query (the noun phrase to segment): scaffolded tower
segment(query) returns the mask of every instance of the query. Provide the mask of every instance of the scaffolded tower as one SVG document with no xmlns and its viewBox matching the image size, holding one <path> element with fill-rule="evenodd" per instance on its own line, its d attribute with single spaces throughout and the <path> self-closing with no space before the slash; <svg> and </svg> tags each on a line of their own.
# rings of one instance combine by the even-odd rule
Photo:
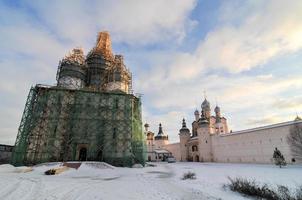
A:
<svg viewBox="0 0 302 200">
<path fill-rule="evenodd" d="M 51 86 L 37 85 L 31 88 L 28 96 L 18 132 L 12 159 L 12 164 L 17 165 L 59 161 L 84 160 L 104 161 L 117 166 L 130 166 L 135 163 L 144 164 L 146 159 L 145 140 L 142 129 L 141 110 L 141 99 L 131 93 L 131 74 L 125 66 L 121 55 L 113 56 L 110 39 L 108 32 L 100 32 L 96 44 L 85 59 L 83 50 L 78 48 L 73 50 L 60 61 L 57 74 L 57 86 Z"/>
</svg>

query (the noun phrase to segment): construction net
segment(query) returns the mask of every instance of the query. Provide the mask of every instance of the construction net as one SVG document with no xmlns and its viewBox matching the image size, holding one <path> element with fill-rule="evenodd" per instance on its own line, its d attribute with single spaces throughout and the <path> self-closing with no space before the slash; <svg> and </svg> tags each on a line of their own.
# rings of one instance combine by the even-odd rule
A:
<svg viewBox="0 0 302 200">
<path fill-rule="evenodd" d="M 145 137 L 142 130 L 141 111 L 141 99 L 131 94 L 119 93 L 97 92 L 85 90 L 74 90 L 38 85 L 31 88 L 28 96 L 18 132 L 12 159 L 12 164 L 17 165 L 26 165 L 46 162 L 67 161 L 81 160 L 84 161 L 104 161 L 116 166 L 130 166 L 135 163 L 145 164 L 146 156 Z"/>
</svg>

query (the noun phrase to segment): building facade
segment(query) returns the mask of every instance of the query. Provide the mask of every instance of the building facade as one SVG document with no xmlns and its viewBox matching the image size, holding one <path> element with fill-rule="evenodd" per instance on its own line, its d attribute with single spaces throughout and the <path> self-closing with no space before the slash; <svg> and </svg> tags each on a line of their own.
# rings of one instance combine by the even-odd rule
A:
<svg viewBox="0 0 302 200">
<path fill-rule="evenodd" d="M 12 153 L 14 146 L 8 145 L 0 144 L 0 164 L 4 164 L 9 163 L 11 159 Z"/>
<path fill-rule="evenodd" d="M 170 144 L 169 143 L 168 135 L 163 132 L 162 124 L 160 122 L 159 126 L 159 130 L 157 135 L 156 136 L 153 132 L 149 131 L 149 124 L 146 123 L 144 126 L 145 128 L 146 141 L 147 151 L 147 160 L 150 161 L 166 161 L 168 157 L 171 157 L 172 155 L 173 154 L 169 151 L 168 151 L 166 147 Z"/>
<path fill-rule="evenodd" d="M 51 86 L 37 85 L 30 90 L 18 132 L 12 159 L 12 163 L 16 165 L 60 161 L 72 161 L 76 160 L 83 161 L 89 160 L 104 161 L 117 166 L 130 166 L 135 163 L 145 164 L 145 139 L 142 128 L 141 113 L 141 99 L 131 93 L 132 77 L 130 71 L 125 66 L 122 55 L 113 55 L 111 48 L 109 32 L 99 32 L 95 46 L 85 57 L 82 49 L 78 48 L 74 49 L 60 61 L 57 74 L 57 86 Z"/>
<path fill-rule="evenodd" d="M 215 115 L 211 116 L 211 110 L 210 103 L 205 99 L 201 105 L 201 115 L 198 110 L 194 111 L 195 119 L 192 125 L 192 133 L 187 126 L 184 118 L 179 133 L 180 143 L 168 144 L 163 147 L 163 148 L 168 151 L 179 161 L 208 162 L 241 163 L 264 163 L 268 164 L 273 163 L 273 153 L 275 148 L 278 148 L 284 156 L 287 163 L 297 163 L 298 161 L 293 155 L 291 151 L 290 145 L 287 141 L 287 137 L 291 130 L 296 126 L 302 126 L 302 120 L 297 116 L 295 120 L 271 125 L 233 132 L 228 130 L 227 119 L 221 115 L 220 107 L 216 106 L 214 110 Z"/>
</svg>

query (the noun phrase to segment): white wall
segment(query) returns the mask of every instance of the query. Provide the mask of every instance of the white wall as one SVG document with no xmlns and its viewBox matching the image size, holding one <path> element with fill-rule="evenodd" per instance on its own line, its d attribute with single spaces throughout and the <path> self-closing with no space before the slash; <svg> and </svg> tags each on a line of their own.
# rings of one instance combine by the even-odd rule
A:
<svg viewBox="0 0 302 200">
<path fill-rule="evenodd" d="M 225 134 L 213 134 L 205 133 L 205 129 L 198 128 L 198 148 L 200 161 L 211 162 L 211 161 L 216 162 L 245 163 L 273 163 L 272 157 L 275 148 L 277 147 L 285 157 L 287 163 L 292 163 L 292 158 L 294 158 L 291 153 L 290 146 L 287 142 L 287 136 L 290 132 L 290 128 L 295 124 L 302 125 L 302 121 L 292 121 L 256 128 Z M 168 151 L 172 152 L 173 156 L 179 161 L 181 160 L 181 143 L 174 143 L 165 147 Z M 193 144 L 196 145 L 192 138 L 182 146 L 186 146 L 187 158 L 194 157 L 193 152 L 189 151 Z"/>
<path fill-rule="evenodd" d="M 214 162 L 218 162 L 253 163 L 273 163 L 272 157 L 275 147 L 277 147 L 285 157 L 287 163 L 292 163 L 293 156 L 291 154 L 290 147 L 288 143 L 286 138 L 289 133 L 290 128 L 293 123 L 287 122 L 288 123 L 283 123 L 256 129 L 253 129 L 221 135 L 212 135 L 212 144 L 213 158 Z"/>
</svg>

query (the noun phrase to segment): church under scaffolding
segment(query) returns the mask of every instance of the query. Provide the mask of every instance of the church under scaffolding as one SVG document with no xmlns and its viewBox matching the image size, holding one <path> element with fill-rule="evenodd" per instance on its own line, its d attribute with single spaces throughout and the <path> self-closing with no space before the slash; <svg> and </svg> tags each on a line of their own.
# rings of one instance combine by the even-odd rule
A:
<svg viewBox="0 0 302 200">
<path fill-rule="evenodd" d="M 132 94 L 132 75 L 124 64 L 122 55 L 112 55 L 110 37 L 107 32 L 100 32 L 97 38 L 96 45 L 85 57 L 82 49 L 78 48 L 74 49 L 60 61 L 57 74 L 57 86 L 36 85 L 30 89 L 16 139 L 12 160 L 13 165 L 28 165 L 46 162 L 85 160 L 102 161 L 107 162 L 116 166 L 130 166 L 135 163 L 144 164 L 146 159 L 145 138 L 142 130 L 141 109 L 141 102 L 140 98 Z"/>
</svg>

